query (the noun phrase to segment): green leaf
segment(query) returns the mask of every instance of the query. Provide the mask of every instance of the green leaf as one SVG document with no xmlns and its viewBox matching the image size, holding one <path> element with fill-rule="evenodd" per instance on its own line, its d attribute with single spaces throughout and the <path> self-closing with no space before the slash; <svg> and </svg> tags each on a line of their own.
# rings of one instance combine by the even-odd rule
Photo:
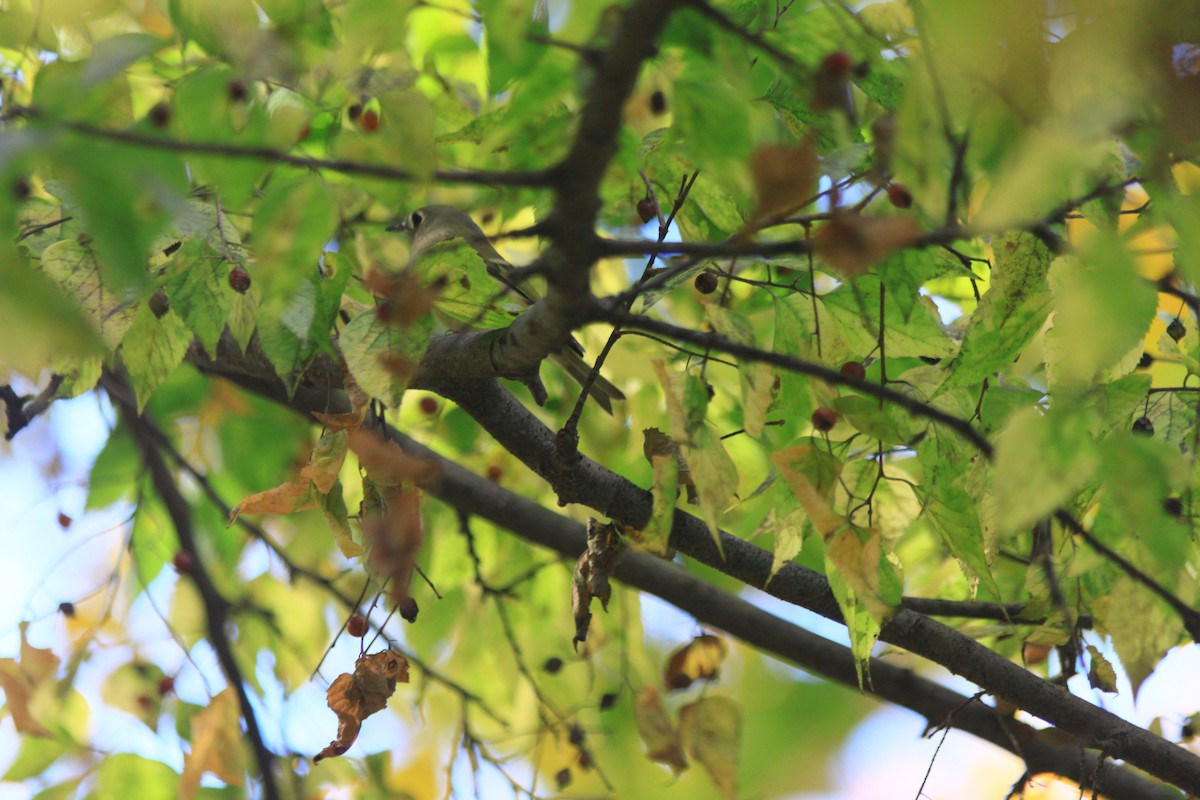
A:
<svg viewBox="0 0 1200 800">
<path fill-rule="evenodd" d="M 121 358 L 129 374 L 136 395 L 139 412 L 143 409 L 150 396 L 181 363 L 192 340 L 191 333 L 182 319 L 171 310 L 158 319 L 146 304 L 142 304 L 137 311 L 121 346 Z"/>
<path fill-rule="evenodd" d="M 769 365 L 743 361 L 738 364 L 742 398 L 743 426 L 746 433 L 756 439 L 762 435 L 766 414 L 774 401 L 775 372 Z M 747 345 L 755 345 L 754 333 L 749 321 L 743 316 L 711 302 L 705 307 L 715 330 L 730 340 Z"/>
<path fill-rule="evenodd" d="M 1 779 L 6 782 L 18 782 L 38 777 L 46 772 L 54 762 L 67 752 L 67 745 L 62 741 L 35 736 L 22 736 L 16 756 Z"/>
<path fill-rule="evenodd" d="M 972 316 L 959 354 L 944 385 L 948 388 L 978 384 L 995 372 L 1010 364 L 1042 327 L 1052 307 L 1051 296 L 1045 279 L 1051 262 L 1051 252 L 1031 233 L 1019 232 L 1000 235 L 993 242 L 994 260 L 990 287 Z"/>
<path fill-rule="evenodd" d="M 136 313 L 125 293 L 116 292 L 104 281 L 92 252 L 75 241 L 62 241 L 48 247 L 42 254 L 42 270 L 69 295 L 87 315 L 107 347 L 115 349 L 131 326 Z"/>
<path fill-rule="evenodd" d="M 185 243 L 172 261 L 169 276 L 164 287 L 170 302 L 170 308 L 184 320 L 208 355 L 215 358 L 217 352 L 216 346 L 226 323 L 235 292 L 230 288 L 228 279 L 229 267 L 210 247 L 201 241 L 192 240 Z"/>
<path fill-rule="evenodd" d="M 996 442 L 995 469 L 995 490 L 1000 511 L 998 522 L 1003 532 L 1008 533 L 1024 529 L 1070 501 L 1095 474 L 1100 462 L 1092 430 L 1092 416 L 1077 409 L 1060 409 L 1056 407 L 1043 414 L 1036 408 L 1025 409 L 1012 415 Z"/>
<path fill-rule="evenodd" d="M 354 379 L 367 394 L 392 407 L 398 406 L 412 372 L 420 362 L 429 340 L 431 323 L 428 318 L 402 330 L 380 321 L 373 308 L 361 313 L 348 324 L 339 337 L 338 346 Z"/>
<path fill-rule="evenodd" d="M 1169 649 L 1180 642 L 1182 631 L 1177 617 L 1153 594 L 1140 583 L 1129 577 L 1120 577 L 1113 586 L 1109 595 L 1097 599 L 1092 606 L 1101 629 L 1111 634 L 1114 647 L 1131 682 L 1135 699 L 1143 683 Z"/>
<path fill-rule="evenodd" d="M 96 772 L 96 784 L 93 796 L 97 800 L 119 800 L 123 798 L 136 797 L 140 800 L 171 800 L 177 797 L 179 774 L 163 763 L 146 759 L 132 754 L 115 753 L 102 760 Z"/>
<path fill-rule="evenodd" d="M 343 556 L 350 559 L 364 554 L 364 547 L 355 539 L 348 520 L 348 511 L 343 496 L 342 482 L 336 481 L 328 493 L 318 493 L 318 503 L 333 534 L 335 542 Z"/>
<path fill-rule="evenodd" d="M 868 274 L 844 284 L 834 291 L 821 297 L 819 302 L 829 313 L 835 324 L 834 334 L 841 338 L 852 352 L 860 354 L 870 353 L 877 348 L 880 323 L 879 297 L 881 281 L 878 276 Z M 884 342 L 888 356 L 945 357 L 953 354 L 956 350 L 955 344 L 945 333 L 932 303 L 923 301 L 909 313 L 907 324 L 903 322 L 905 315 L 892 293 L 885 294 L 884 311 Z M 827 333 L 823 327 L 822 336 Z"/>
<path fill-rule="evenodd" d="M 1120 358 L 1141 342 L 1157 310 L 1157 293 L 1151 284 L 1136 273 L 1131 253 L 1117 237 L 1095 234 L 1079 256 L 1062 256 L 1053 262 L 1049 274 L 1056 310 L 1052 329 L 1047 339 L 1047 361 L 1052 390 L 1062 387 L 1075 387 L 1091 383 Z"/>
<path fill-rule="evenodd" d="M 654 474 L 654 482 L 652 488 L 652 510 L 650 519 L 641 531 L 637 543 L 640 548 L 659 556 L 667 556 L 670 551 L 669 540 L 673 525 L 678 491 L 679 459 L 673 454 L 662 455 L 656 454 L 651 458 Z"/>
<path fill-rule="evenodd" d="M 1163 582 L 1169 583 L 1188 561 L 1193 547 L 1189 526 L 1165 512 L 1163 505 L 1164 501 L 1184 490 L 1187 484 L 1189 469 L 1187 459 L 1176 450 L 1163 442 L 1120 431 L 1101 442 L 1100 478 L 1106 493 L 1103 501 L 1113 505 L 1117 518 L 1125 528 L 1112 543 L 1120 550 L 1136 541 L 1158 560 L 1152 571 Z"/>
</svg>

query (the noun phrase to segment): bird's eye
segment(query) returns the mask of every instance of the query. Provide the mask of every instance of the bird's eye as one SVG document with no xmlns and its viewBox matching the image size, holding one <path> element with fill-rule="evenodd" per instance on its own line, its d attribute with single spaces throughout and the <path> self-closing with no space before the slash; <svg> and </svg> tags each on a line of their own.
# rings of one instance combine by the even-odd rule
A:
<svg viewBox="0 0 1200 800">
<path fill-rule="evenodd" d="M 411 227 L 414 231 L 420 226 L 423 221 L 423 215 L 419 212 L 413 212 L 410 217 L 410 223 Z"/>
</svg>

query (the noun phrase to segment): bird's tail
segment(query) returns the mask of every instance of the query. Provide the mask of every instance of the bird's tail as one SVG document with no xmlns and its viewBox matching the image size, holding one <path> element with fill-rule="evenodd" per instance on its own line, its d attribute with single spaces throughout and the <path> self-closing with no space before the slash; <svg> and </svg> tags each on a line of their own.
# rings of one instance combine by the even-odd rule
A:
<svg viewBox="0 0 1200 800">
<path fill-rule="evenodd" d="M 613 402 L 624 400 L 625 396 L 621 390 L 601 375 L 597 374 L 591 386 L 589 397 L 608 413 L 613 415 Z M 580 355 L 569 349 L 565 349 L 551 358 L 563 367 L 569 376 L 582 387 L 593 369 Z"/>
</svg>

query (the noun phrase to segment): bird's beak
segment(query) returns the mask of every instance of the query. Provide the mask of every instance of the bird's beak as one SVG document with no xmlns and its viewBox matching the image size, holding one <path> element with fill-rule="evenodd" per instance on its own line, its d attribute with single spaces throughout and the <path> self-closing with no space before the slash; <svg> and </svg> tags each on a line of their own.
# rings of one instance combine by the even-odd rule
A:
<svg viewBox="0 0 1200 800">
<path fill-rule="evenodd" d="M 395 221 L 387 226 L 385 230 L 391 232 L 411 233 L 412 229 L 408 222 L 407 218 L 403 218 Z"/>
</svg>

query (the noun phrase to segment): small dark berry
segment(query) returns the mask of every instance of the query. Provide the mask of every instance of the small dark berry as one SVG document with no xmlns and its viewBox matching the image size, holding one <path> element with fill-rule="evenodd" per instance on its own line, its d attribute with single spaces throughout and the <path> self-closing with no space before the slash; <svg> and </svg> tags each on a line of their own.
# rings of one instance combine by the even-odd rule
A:
<svg viewBox="0 0 1200 800">
<path fill-rule="evenodd" d="M 368 628 L 367 623 L 364 617 L 358 614 L 354 614 L 347 619 L 346 630 L 349 635 L 358 638 L 363 637 L 366 633 Z"/>
<path fill-rule="evenodd" d="M 174 679 L 170 676 L 164 676 L 158 683 L 158 690 L 160 695 L 164 696 L 170 693 L 174 690 Z"/>
<path fill-rule="evenodd" d="M 1168 325 L 1166 333 L 1175 341 L 1178 342 L 1185 335 L 1187 330 L 1185 325 L 1177 317 Z"/>
<path fill-rule="evenodd" d="M 706 295 L 714 293 L 718 287 L 719 283 L 717 275 L 710 271 L 704 271 L 697 275 L 694 282 L 695 289 L 700 293 Z"/>
<path fill-rule="evenodd" d="M 551 657 L 546 660 L 543 666 L 544 671 L 550 674 L 557 674 L 562 669 L 564 661 L 558 657 Z"/>
<path fill-rule="evenodd" d="M 580 750 L 578 760 L 578 764 L 582 770 L 590 770 L 594 764 L 594 760 L 589 750 Z"/>
<path fill-rule="evenodd" d="M 869 77 L 871 70 L 869 62 L 863 61 L 855 65 L 853 69 L 853 74 L 855 78 L 861 80 Z"/>
<path fill-rule="evenodd" d="M 181 574 L 187 574 L 194 568 L 194 559 L 189 553 L 181 551 L 175 554 L 172 563 L 177 572 Z"/>
<path fill-rule="evenodd" d="M 155 317 L 161 319 L 170 309 L 169 298 L 164 290 L 159 289 L 149 298 L 148 305 Z"/>
<path fill-rule="evenodd" d="M 557 788 L 561 791 L 571 784 L 571 773 L 569 768 L 563 768 L 556 773 L 555 780 Z"/>
<path fill-rule="evenodd" d="M 401 618 L 410 623 L 415 623 L 419 613 L 419 606 L 415 599 L 411 597 L 406 597 L 401 600 L 397 607 Z"/>
<path fill-rule="evenodd" d="M 1154 428 L 1151 420 L 1147 417 L 1143 416 L 1136 420 L 1132 426 L 1132 432 L 1139 435 L 1154 436 Z"/>
<path fill-rule="evenodd" d="M 1143 353 L 1140 358 L 1137 366 L 1144 369 L 1150 367 L 1155 359 L 1148 353 Z"/>
<path fill-rule="evenodd" d="M 490 465 L 487 469 L 486 474 L 489 480 L 497 483 L 503 476 L 503 471 L 501 467 L 497 465 Z"/>
<path fill-rule="evenodd" d="M 1195 737 L 1195 726 L 1189 722 L 1183 725 L 1181 729 L 1181 738 L 1185 741 L 1189 741 Z"/>
<path fill-rule="evenodd" d="M 355 103 L 348 108 L 347 113 L 348 119 L 352 122 L 357 122 L 363 113 L 363 106 L 359 103 Z"/>
<path fill-rule="evenodd" d="M 913 199 L 911 192 L 903 185 L 898 183 L 892 183 L 888 185 L 887 194 L 889 200 L 896 208 L 905 209 L 912 207 Z"/>
<path fill-rule="evenodd" d="M 227 95 L 232 102 L 239 103 L 244 102 L 247 98 L 247 88 L 245 84 L 242 80 L 235 79 L 230 81 L 227 85 Z"/>
<path fill-rule="evenodd" d="M 32 190 L 28 181 L 22 177 L 14 180 L 11 186 L 11 190 L 14 197 L 19 200 L 26 199 L 30 195 Z"/>
<path fill-rule="evenodd" d="M 584 730 L 577 724 L 570 725 L 568 738 L 569 742 L 576 747 L 580 747 L 584 744 L 586 736 Z"/>
<path fill-rule="evenodd" d="M 170 119 L 171 113 L 170 106 L 164 102 L 160 102 L 151 108 L 148 115 L 150 122 L 156 127 L 162 128 L 166 126 Z"/>
<path fill-rule="evenodd" d="M 1162 506 L 1165 513 L 1174 518 L 1179 518 L 1183 512 L 1183 503 L 1179 498 L 1169 497 L 1164 500 Z"/>
<path fill-rule="evenodd" d="M 812 424 L 815 429 L 822 432 L 826 432 L 832 429 L 836 425 L 837 419 L 837 413 L 833 409 L 826 407 L 819 407 L 813 413 L 811 419 Z"/>
<path fill-rule="evenodd" d="M 250 275 L 244 267 L 237 266 L 230 271 L 228 279 L 231 288 L 240 294 L 245 294 L 250 287 L 251 283 Z"/>
<path fill-rule="evenodd" d="M 660 115 L 666 112 L 667 108 L 667 102 L 665 94 L 660 90 L 656 90 L 651 94 L 649 102 L 650 108 L 653 114 Z"/>
<path fill-rule="evenodd" d="M 419 406 L 421 412 L 427 415 L 432 416 L 438 413 L 439 408 L 439 404 L 436 399 L 430 396 L 425 396 L 420 399 Z"/>
<path fill-rule="evenodd" d="M 844 376 L 861 380 L 865 379 L 866 373 L 865 368 L 861 362 L 851 361 L 844 364 L 839 368 L 839 373 Z"/>
<path fill-rule="evenodd" d="M 642 223 L 647 223 L 657 218 L 658 212 L 658 207 L 653 197 L 647 196 L 636 202 L 636 211 Z"/>
<path fill-rule="evenodd" d="M 58 612 L 67 617 L 75 617 L 76 611 L 74 604 L 70 602 L 62 602 L 58 607 Z"/>
<path fill-rule="evenodd" d="M 601 697 L 599 706 L 600 710 L 607 710 L 612 708 L 616 703 L 618 699 L 618 693 L 606 693 Z"/>
<path fill-rule="evenodd" d="M 380 124 L 380 120 L 379 113 L 373 109 L 367 109 L 362 114 L 359 123 L 362 129 L 368 133 L 372 133 L 378 131 Z"/>
<path fill-rule="evenodd" d="M 58 524 L 65 530 L 70 528 L 73 521 L 71 517 L 65 513 L 59 512 L 57 519 Z"/>
</svg>

